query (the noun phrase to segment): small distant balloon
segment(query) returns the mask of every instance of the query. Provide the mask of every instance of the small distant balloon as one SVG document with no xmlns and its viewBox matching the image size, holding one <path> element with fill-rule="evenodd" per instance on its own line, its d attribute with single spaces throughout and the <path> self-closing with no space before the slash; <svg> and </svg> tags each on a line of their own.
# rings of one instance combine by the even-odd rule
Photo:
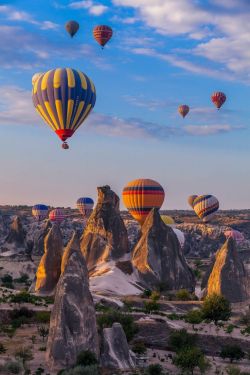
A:
<svg viewBox="0 0 250 375">
<path fill-rule="evenodd" d="M 76 34 L 79 29 L 79 23 L 75 21 L 71 20 L 72 21 L 68 21 L 65 25 L 65 28 L 67 32 L 68 32 L 71 37 L 72 37 Z"/>
<path fill-rule="evenodd" d="M 103 48 L 106 44 L 111 38 L 113 34 L 113 32 L 112 28 L 106 25 L 97 25 L 93 30 L 93 35 L 98 44 Z"/>
<path fill-rule="evenodd" d="M 48 206 L 47 206 L 43 204 L 37 204 L 32 207 L 32 214 L 38 221 L 42 221 L 43 220 L 47 217 L 48 213 Z"/>
<path fill-rule="evenodd" d="M 226 95 L 222 92 L 216 92 L 212 94 L 211 99 L 214 104 L 218 110 L 219 109 L 220 109 L 223 104 L 225 103 L 226 99 Z"/>
<path fill-rule="evenodd" d="M 241 243 L 245 241 L 245 237 L 244 234 L 237 230 L 231 229 L 226 231 L 225 230 L 224 234 L 227 239 L 229 238 L 233 238 L 237 243 Z"/>
<path fill-rule="evenodd" d="M 217 198 L 215 196 L 211 195 L 201 195 L 196 198 L 193 203 L 193 208 L 198 217 L 204 222 L 208 222 L 213 219 L 215 215 L 219 208 L 219 202 Z"/>
<path fill-rule="evenodd" d="M 189 112 L 189 106 L 187 105 L 181 105 L 178 107 L 178 111 L 180 115 L 184 118 L 185 118 L 185 117 Z"/>
<path fill-rule="evenodd" d="M 194 200 L 199 196 L 197 195 L 190 195 L 188 198 L 188 204 L 189 204 L 191 208 L 193 208 L 193 204 Z"/>
<path fill-rule="evenodd" d="M 41 77 L 43 73 L 41 72 L 37 72 L 39 73 L 35 73 L 32 77 L 32 87 L 34 85 L 36 81 L 40 78 L 40 75 Z"/>
<path fill-rule="evenodd" d="M 88 197 L 82 197 L 77 200 L 76 205 L 80 213 L 85 217 L 89 217 L 93 209 L 94 203 L 93 199 Z"/>
<path fill-rule="evenodd" d="M 149 179 L 137 179 L 130 182 L 124 187 L 122 195 L 124 204 L 127 208 L 131 215 L 142 225 L 145 221 L 148 215 L 152 208 L 157 208 L 159 209 L 162 205 L 164 200 L 165 194 L 163 187 L 157 182 L 153 180 Z"/>
<path fill-rule="evenodd" d="M 51 222 L 59 224 L 63 222 L 65 218 L 65 214 L 63 209 L 59 208 L 57 208 L 53 210 L 49 213 L 49 219 Z"/>
<path fill-rule="evenodd" d="M 161 215 L 161 218 L 162 220 L 165 224 L 170 226 L 175 225 L 175 221 L 174 220 L 171 216 L 165 215 Z"/>
</svg>

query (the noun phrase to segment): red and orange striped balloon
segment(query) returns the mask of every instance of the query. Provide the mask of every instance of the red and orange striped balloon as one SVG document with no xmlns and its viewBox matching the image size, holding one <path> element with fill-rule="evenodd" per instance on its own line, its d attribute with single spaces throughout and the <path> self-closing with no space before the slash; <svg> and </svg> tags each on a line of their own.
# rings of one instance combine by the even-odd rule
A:
<svg viewBox="0 0 250 375">
<path fill-rule="evenodd" d="M 141 225 L 145 222 L 146 218 L 153 207 L 159 208 L 162 206 L 165 196 L 164 190 L 162 186 L 157 182 L 153 180 L 149 179 L 137 179 L 128 183 L 123 190 L 122 196 L 124 204 L 127 208 L 130 213 Z"/>
<path fill-rule="evenodd" d="M 93 35 L 95 39 L 101 46 L 103 48 L 106 44 L 111 38 L 113 34 L 112 28 L 108 27 L 110 26 L 102 25 L 97 25 L 93 30 Z"/>
</svg>

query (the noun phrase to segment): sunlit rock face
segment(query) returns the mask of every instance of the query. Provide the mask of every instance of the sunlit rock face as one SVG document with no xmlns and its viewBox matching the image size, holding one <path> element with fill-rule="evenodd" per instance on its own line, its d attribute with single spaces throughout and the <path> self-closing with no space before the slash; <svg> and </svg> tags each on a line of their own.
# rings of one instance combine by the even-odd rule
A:
<svg viewBox="0 0 250 375">
<path fill-rule="evenodd" d="M 129 250 L 128 237 L 126 228 L 120 215 L 119 206 L 119 197 L 111 190 L 109 186 L 97 187 L 98 193 L 98 201 L 96 206 L 88 221 L 88 222 L 81 239 L 81 250 L 86 260 L 88 269 L 91 270 L 100 263 L 110 260 L 117 260 L 126 254 Z"/>
<path fill-rule="evenodd" d="M 50 369 L 54 371 L 70 367 L 76 363 L 77 356 L 81 351 L 90 350 L 99 358 L 99 346 L 94 303 L 89 290 L 88 273 L 85 260 L 80 250 L 80 246 L 78 236 L 74 234 L 65 251 L 62 262 L 62 272 L 56 289 L 55 300 L 51 316 L 50 327 L 46 355 L 46 360 Z"/>
<path fill-rule="evenodd" d="M 214 264 L 210 275 L 208 279 L 206 295 L 210 295 L 214 293 L 225 296 L 230 302 L 240 302 L 244 301 L 248 298 L 247 293 L 247 275 L 243 264 L 239 257 L 235 241 L 230 237 L 224 244 L 220 250 L 216 253 L 215 258 Z"/>
<path fill-rule="evenodd" d="M 144 285 L 150 287 L 154 287 L 160 283 L 162 283 L 170 290 L 177 290 L 181 288 L 185 288 L 191 291 L 194 289 L 194 276 L 188 266 L 181 250 L 179 242 L 172 228 L 164 224 L 157 209 L 152 209 L 142 227 L 142 234 L 140 239 L 133 251 L 132 256 L 132 263 L 138 273 L 139 278 Z"/>
<path fill-rule="evenodd" d="M 63 250 L 63 244 L 61 230 L 57 224 L 53 224 L 52 228 L 49 231 L 44 241 L 44 254 L 41 259 L 36 273 L 36 277 L 35 292 L 42 295 L 49 295 L 53 294 L 61 273 L 61 265 Z"/>
<path fill-rule="evenodd" d="M 115 323 L 109 328 L 104 328 L 103 331 L 102 344 L 101 361 L 102 367 L 106 368 L 124 370 L 129 370 L 135 367 L 135 362 L 134 357 L 129 349 L 125 333 L 120 323 Z"/>
<path fill-rule="evenodd" d="M 10 244 L 12 244 L 18 248 L 26 246 L 25 245 L 25 232 L 22 225 L 21 220 L 19 216 L 16 216 L 12 222 L 10 226 L 10 230 L 8 235 L 5 241 L 5 243 Z"/>
</svg>

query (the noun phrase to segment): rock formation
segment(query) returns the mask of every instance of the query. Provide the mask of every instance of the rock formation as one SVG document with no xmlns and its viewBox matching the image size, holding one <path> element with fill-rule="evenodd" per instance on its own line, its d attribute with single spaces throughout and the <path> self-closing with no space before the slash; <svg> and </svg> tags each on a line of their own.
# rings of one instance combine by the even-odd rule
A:
<svg viewBox="0 0 250 375">
<path fill-rule="evenodd" d="M 80 248 L 79 240 L 76 234 L 74 234 L 65 251 L 62 262 L 62 272 L 56 289 L 55 300 L 51 315 L 49 335 L 47 346 L 46 359 L 51 370 L 59 370 L 63 368 L 67 368 L 75 364 L 78 353 L 85 350 L 89 350 L 94 353 L 99 357 L 99 347 L 96 323 L 95 307 L 89 290 L 88 273 L 85 260 L 81 253 Z"/>
<path fill-rule="evenodd" d="M 42 295 L 49 295 L 53 294 L 61 273 L 61 263 L 63 250 L 63 246 L 61 230 L 57 224 L 53 224 L 52 228 L 49 231 L 44 241 L 44 254 L 41 259 L 38 267 L 36 275 L 36 279 L 35 292 Z"/>
<path fill-rule="evenodd" d="M 25 232 L 22 226 L 21 220 L 19 216 L 16 216 L 12 222 L 10 227 L 10 231 L 5 241 L 8 244 L 13 244 L 17 247 L 24 247 L 25 245 Z"/>
<path fill-rule="evenodd" d="M 177 290 L 183 288 L 193 291 L 194 287 L 194 277 L 186 262 L 180 247 L 179 242 L 172 228 L 164 224 L 157 209 L 152 209 L 142 227 L 142 235 L 139 241 L 133 251 L 132 258 L 132 263 L 138 273 L 139 278 L 146 287 L 153 287 L 160 283 L 165 284 L 168 290 Z"/>
<path fill-rule="evenodd" d="M 34 242 L 32 251 L 32 255 L 41 256 L 44 254 L 44 250 L 45 238 L 49 231 L 51 227 L 51 223 L 49 220 L 45 223 L 44 223 L 40 229 L 34 233 L 33 242 Z"/>
<path fill-rule="evenodd" d="M 245 269 L 243 264 L 239 257 L 236 246 L 235 241 L 230 237 L 216 254 L 213 268 L 208 280 L 207 289 L 207 295 L 210 295 L 214 293 L 221 294 L 231 302 L 241 302 L 247 300 L 247 277 Z"/>
<path fill-rule="evenodd" d="M 127 370 L 131 369 L 135 367 L 135 362 L 134 357 L 129 349 L 125 333 L 120 323 L 113 323 L 112 328 L 104 328 L 103 331 L 102 349 L 101 360 L 102 367 L 123 370 Z"/>
<path fill-rule="evenodd" d="M 109 186 L 105 186 L 101 187 L 98 187 L 98 201 L 96 206 L 88 221 L 88 222 L 81 239 L 81 250 L 86 260 L 89 271 L 92 269 L 99 263 L 110 260 L 116 260 L 124 255 L 129 249 L 127 231 L 123 221 L 120 215 L 119 206 L 119 197 L 111 190 Z"/>
</svg>

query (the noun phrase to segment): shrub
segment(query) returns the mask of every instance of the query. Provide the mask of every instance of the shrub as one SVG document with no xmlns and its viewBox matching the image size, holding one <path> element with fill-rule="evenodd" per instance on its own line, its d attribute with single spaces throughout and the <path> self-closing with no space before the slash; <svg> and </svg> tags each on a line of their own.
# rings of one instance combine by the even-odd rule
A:
<svg viewBox="0 0 250 375">
<path fill-rule="evenodd" d="M 20 362 L 12 360 L 9 361 L 4 364 L 4 368 L 8 374 L 21 374 L 22 370 L 23 372 L 23 367 Z"/>
<path fill-rule="evenodd" d="M 21 275 L 19 278 L 18 278 L 14 280 L 16 283 L 27 283 L 29 280 L 29 276 L 26 274 Z"/>
<path fill-rule="evenodd" d="M 178 367 L 184 372 L 191 372 L 192 375 L 194 370 L 197 366 L 200 370 L 200 371 L 204 373 L 210 366 L 209 363 L 204 355 L 200 349 L 195 347 L 190 347 L 180 350 L 177 354 L 173 361 L 174 364 Z"/>
<path fill-rule="evenodd" d="M 226 373 L 229 375 L 241 375 L 241 372 L 239 368 L 234 366 L 228 366 L 226 369 Z"/>
<path fill-rule="evenodd" d="M 77 357 L 76 365 L 83 366 L 87 366 L 96 365 L 98 362 L 96 357 L 94 353 L 88 350 L 84 351 L 83 351 L 78 354 Z"/>
<path fill-rule="evenodd" d="M 159 364 L 152 364 L 148 366 L 145 370 L 145 375 L 163 375 L 163 369 L 161 365 Z"/>
<path fill-rule="evenodd" d="M 34 300 L 33 296 L 29 293 L 25 291 L 24 291 L 17 294 L 11 296 L 10 298 L 10 302 L 15 303 L 33 303 L 34 301 Z"/>
<path fill-rule="evenodd" d="M 152 292 L 151 290 L 147 289 L 146 288 L 143 292 L 142 297 L 150 298 L 149 297 L 151 296 Z"/>
<path fill-rule="evenodd" d="M 51 313 L 48 311 L 37 311 L 35 314 L 35 318 L 36 322 L 40 323 L 44 323 L 45 324 L 50 322 L 50 317 Z"/>
<path fill-rule="evenodd" d="M 37 330 L 39 334 L 42 338 L 42 339 L 44 343 L 44 339 L 48 336 L 49 332 L 49 328 L 45 326 L 39 326 L 38 325 Z"/>
<path fill-rule="evenodd" d="M 144 308 L 146 313 L 151 313 L 153 311 L 157 311 L 160 309 L 160 305 L 157 302 L 153 301 L 148 301 L 150 302 L 145 301 L 144 304 Z"/>
<path fill-rule="evenodd" d="M 152 301 L 156 302 L 157 301 L 160 299 L 160 293 L 157 291 L 153 291 L 151 294 L 150 299 L 151 297 Z"/>
<path fill-rule="evenodd" d="M 145 342 L 139 341 L 137 342 L 135 342 L 132 348 L 132 351 L 137 354 L 141 355 L 146 353 L 147 349 L 144 343 Z"/>
<path fill-rule="evenodd" d="M 195 310 L 191 310 L 186 314 L 185 319 L 185 321 L 191 324 L 192 324 L 194 330 L 194 326 L 195 324 L 199 324 L 203 321 L 203 317 L 200 309 L 193 309 Z"/>
<path fill-rule="evenodd" d="M 130 315 L 121 313 L 121 312 L 114 310 L 113 310 L 98 316 L 97 319 L 98 324 L 101 330 L 102 329 L 106 327 L 111 327 L 115 322 L 119 322 L 122 326 L 128 341 L 130 341 L 138 330 L 138 328 L 134 321 L 133 317 Z"/>
<path fill-rule="evenodd" d="M 170 342 L 170 346 L 174 349 L 173 350 L 177 352 L 183 349 L 192 347 L 195 345 L 196 341 L 196 336 L 194 335 L 189 334 L 185 329 L 180 329 L 182 330 L 175 331 L 171 333 L 169 341 Z"/>
<path fill-rule="evenodd" d="M 13 281 L 13 279 L 11 275 L 7 274 L 5 274 L 2 278 L 1 276 L 1 280 L 3 284 L 8 283 L 12 283 Z"/>
<path fill-rule="evenodd" d="M 231 314 L 231 307 L 229 301 L 224 297 L 220 295 L 214 294 L 207 296 L 204 301 L 202 308 L 202 314 L 204 319 L 207 319 L 213 321 L 217 326 L 217 324 L 219 320 L 226 321 L 230 318 Z"/>
<path fill-rule="evenodd" d="M 63 370 L 65 371 L 60 372 L 60 375 L 99 375 L 99 371 L 98 366 L 94 365 L 92 366 L 87 366 L 83 367 L 81 366 L 77 366 L 72 369 L 68 370 Z"/>
<path fill-rule="evenodd" d="M 191 296 L 188 290 L 186 289 L 180 289 L 176 294 L 176 296 L 177 300 L 184 301 L 186 301 L 191 300 Z"/>
<path fill-rule="evenodd" d="M 238 345 L 228 345 L 224 347 L 223 347 L 220 354 L 221 358 L 226 359 L 226 358 L 230 359 L 230 362 L 236 361 L 240 360 L 244 358 L 245 354 L 242 350 Z"/>
<path fill-rule="evenodd" d="M 22 307 L 19 309 L 14 309 L 11 313 L 11 315 L 10 313 L 12 319 L 16 319 L 22 317 L 29 318 L 33 317 L 35 313 L 34 312 L 34 311 L 29 309 L 26 307 Z"/>
</svg>

